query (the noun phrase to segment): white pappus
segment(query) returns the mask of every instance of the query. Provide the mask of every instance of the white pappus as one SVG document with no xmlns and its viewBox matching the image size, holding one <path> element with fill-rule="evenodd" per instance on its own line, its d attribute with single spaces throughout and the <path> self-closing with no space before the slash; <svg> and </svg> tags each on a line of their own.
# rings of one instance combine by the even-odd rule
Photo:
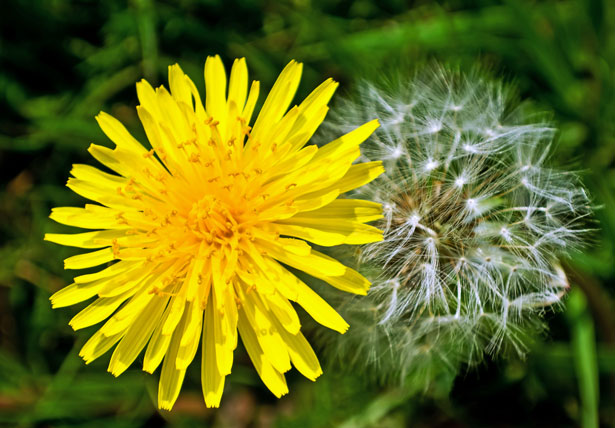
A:
<svg viewBox="0 0 615 428">
<path fill-rule="evenodd" d="M 479 71 L 465 74 L 439 66 L 433 66 L 409 79 L 399 77 L 396 83 L 380 86 L 363 82 L 357 97 L 344 100 L 328 119 L 328 128 L 343 133 L 372 118 L 379 118 L 381 126 L 362 147 L 364 161 L 382 160 L 387 171 L 381 177 L 357 190 L 351 196 L 383 203 L 384 218 L 376 225 L 384 230 L 384 241 L 364 246 L 358 257 L 358 268 L 374 282 L 368 297 L 343 298 L 337 307 L 352 327 L 344 337 L 326 339 L 329 351 L 373 370 L 378 378 L 406 379 L 410 374 L 432 370 L 437 362 L 457 371 L 459 365 L 477 363 L 483 357 L 509 348 L 523 355 L 528 336 L 542 325 L 542 312 L 561 301 L 569 285 L 558 260 L 583 244 L 591 211 L 587 194 L 576 174 L 552 168 L 549 163 L 555 131 L 548 122 L 519 108 L 505 85 L 488 79 Z"/>
</svg>

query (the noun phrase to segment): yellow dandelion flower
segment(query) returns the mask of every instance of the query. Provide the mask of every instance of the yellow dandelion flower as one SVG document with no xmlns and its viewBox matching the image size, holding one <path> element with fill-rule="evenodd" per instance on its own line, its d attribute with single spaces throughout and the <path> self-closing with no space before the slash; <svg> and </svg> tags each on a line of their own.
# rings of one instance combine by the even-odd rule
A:
<svg viewBox="0 0 615 428">
<path fill-rule="evenodd" d="M 315 354 L 300 331 L 300 321 L 291 301 L 303 307 L 318 323 L 343 333 L 349 325 L 316 293 L 286 268 L 293 267 L 348 292 L 365 295 L 370 284 L 362 275 L 314 249 L 306 241 L 323 246 L 370 243 L 382 239 L 381 231 L 364 223 L 381 218 L 381 205 L 364 200 L 337 199 L 340 194 L 369 182 L 384 171 L 379 161 L 352 165 L 359 155 L 359 146 L 379 125 L 372 121 L 320 148 L 306 144 L 323 120 L 337 83 L 328 78 L 299 105 L 288 110 L 300 80 L 302 65 L 292 60 L 280 74 L 252 127 L 248 126 L 258 97 L 259 83 L 254 81 L 248 91 L 248 74 L 244 58 L 234 61 L 228 84 L 223 64 L 218 56 L 208 58 L 205 65 L 206 98 L 204 107 L 194 84 L 177 65 L 169 66 L 170 92 L 162 86 L 154 89 L 144 80 L 137 83 L 138 113 L 152 149 L 147 151 L 114 117 L 102 112 L 96 118 L 103 132 L 116 144 L 114 149 L 91 144 L 89 153 L 118 176 L 87 165 L 74 165 L 67 186 L 75 192 L 99 204 L 86 204 L 84 208 L 68 207 L 53 208 L 50 218 L 62 224 L 94 230 L 76 234 L 47 234 L 44 239 L 64 245 L 97 250 L 65 259 L 65 269 L 81 269 L 105 265 L 100 271 L 75 277 L 73 283 L 50 297 L 53 307 L 69 306 L 97 296 L 95 300 L 69 322 L 75 330 L 107 320 L 79 352 L 87 364 L 116 346 L 107 369 L 116 377 L 126 370 L 145 348 L 143 370 L 152 373 L 162 362 L 157 405 L 163 409 L 171 409 L 179 394 L 186 370 L 202 343 L 201 376 L 205 404 L 211 408 L 219 406 L 226 376 L 230 373 L 239 335 L 262 381 L 278 398 L 288 392 L 284 375 L 293 365 L 306 377 L 314 381 L 322 372 Z"/>
</svg>

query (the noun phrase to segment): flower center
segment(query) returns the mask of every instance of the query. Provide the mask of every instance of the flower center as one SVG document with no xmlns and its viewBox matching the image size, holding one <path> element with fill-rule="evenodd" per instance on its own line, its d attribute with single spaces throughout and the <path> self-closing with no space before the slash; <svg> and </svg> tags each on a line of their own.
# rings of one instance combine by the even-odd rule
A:
<svg viewBox="0 0 615 428">
<path fill-rule="evenodd" d="M 386 260 L 386 265 L 404 275 L 402 284 L 412 286 L 417 284 L 416 275 L 425 275 L 421 269 L 432 269 L 435 264 L 456 263 L 466 252 L 467 243 L 473 241 L 480 218 L 472 218 L 467 215 L 466 207 L 468 198 L 463 194 L 450 190 L 444 193 L 437 192 L 431 183 L 417 182 L 412 193 L 403 192 L 392 198 L 389 219 L 384 219 L 381 225 L 385 230 L 385 241 L 391 242 L 393 248 Z"/>
<path fill-rule="evenodd" d="M 237 212 L 236 207 L 231 207 L 223 201 L 211 195 L 207 195 L 194 203 L 188 215 L 186 224 L 198 239 L 204 240 L 209 244 L 215 244 L 225 245 L 233 241 L 237 241 L 243 230 L 241 223 L 241 216 L 242 212 Z"/>
</svg>

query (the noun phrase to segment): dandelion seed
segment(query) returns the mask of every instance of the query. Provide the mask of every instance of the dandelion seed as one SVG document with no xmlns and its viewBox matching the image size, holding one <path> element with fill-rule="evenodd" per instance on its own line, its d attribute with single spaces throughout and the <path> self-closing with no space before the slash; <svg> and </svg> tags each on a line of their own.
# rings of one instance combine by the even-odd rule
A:
<svg viewBox="0 0 615 428">
<path fill-rule="evenodd" d="M 430 133 L 438 133 L 442 128 L 442 124 L 440 121 L 436 120 L 431 120 L 426 123 L 428 123 L 427 130 Z"/>
<path fill-rule="evenodd" d="M 392 152 L 391 155 L 392 158 L 396 159 L 402 156 L 403 152 L 403 149 L 400 147 L 395 147 Z"/>
<path fill-rule="evenodd" d="M 435 169 L 439 166 L 439 163 L 437 161 L 432 159 L 428 159 L 425 164 L 424 169 L 425 172 L 429 172 Z"/>
<path fill-rule="evenodd" d="M 143 369 L 151 373 L 162 363 L 158 395 L 158 407 L 171 410 L 179 394 L 186 371 L 201 344 L 201 374 L 204 399 L 207 407 L 219 406 L 226 376 L 230 373 L 239 336 L 263 382 L 278 397 L 288 392 L 284 375 L 293 365 L 305 376 L 313 381 L 322 373 L 317 357 L 300 331 L 300 320 L 290 300 L 303 307 L 319 323 L 343 334 L 349 326 L 339 314 L 286 267 L 293 267 L 350 293 L 366 294 L 370 283 L 357 272 L 313 249 L 306 241 L 323 246 L 376 242 L 382 238 L 382 231 L 364 223 L 382 218 L 381 204 L 357 199 L 337 199 L 338 195 L 369 182 L 384 171 L 379 161 L 352 165 L 360 154 L 359 146 L 379 125 L 374 119 L 321 148 L 306 144 L 323 119 L 337 83 L 328 78 L 303 102 L 287 111 L 299 83 L 302 65 L 292 60 L 279 76 L 252 127 L 248 126 L 258 97 L 259 83 L 254 81 L 249 89 L 245 59 L 234 61 L 227 90 L 227 77 L 219 56 L 208 58 L 205 65 L 205 106 L 195 86 L 177 65 L 169 67 L 170 92 L 162 86 L 154 90 L 145 80 L 136 84 L 140 105 L 136 108 L 152 148 L 149 152 L 113 117 L 103 112 L 96 117 L 104 133 L 116 144 L 114 149 L 93 145 L 88 149 L 95 158 L 119 175 L 110 174 L 86 165 L 74 165 L 67 187 L 98 204 L 53 209 L 50 217 L 57 222 L 94 231 L 76 234 L 46 234 L 45 239 L 59 244 L 98 250 L 65 259 L 66 269 L 80 269 L 108 265 L 98 272 L 75 277 L 74 283 L 51 296 L 53 307 L 63 307 L 98 297 L 69 322 L 76 331 L 108 319 L 79 352 L 88 364 L 115 346 L 108 369 L 116 377 L 126 370 L 145 348 Z"/>
</svg>

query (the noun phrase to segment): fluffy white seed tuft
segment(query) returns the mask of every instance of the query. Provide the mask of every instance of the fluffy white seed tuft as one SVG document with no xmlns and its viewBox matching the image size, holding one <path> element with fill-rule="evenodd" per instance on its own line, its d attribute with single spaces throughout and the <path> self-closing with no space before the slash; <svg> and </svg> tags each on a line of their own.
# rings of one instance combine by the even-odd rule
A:
<svg viewBox="0 0 615 428">
<path fill-rule="evenodd" d="M 343 133 L 376 116 L 382 125 L 362 148 L 365 161 L 383 160 L 386 173 L 351 196 L 383 203 L 384 217 L 378 226 L 384 230 L 384 241 L 364 246 L 359 258 L 359 268 L 374 281 L 367 298 L 342 300 L 338 307 L 352 327 L 347 335 L 334 340 L 333 349 L 342 356 L 355 356 L 356 360 L 388 376 L 405 379 L 411 372 L 428 371 L 442 362 L 452 368 L 479 361 L 485 353 L 493 354 L 509 348 L 523 355 L 528 334 L 541 324 L 543 310 L 559 302 L 569 286 L 557 258 L 582 244 L 585 219 L 591 212 L 587 195 L 576 175 L 550 168 L 547 161 L 555 130 L 546 122 L 529 122 L 520 109 L 515 110 L 506 87 L 475 74 L 465 75 L 435 67 L 411 80 L 384 88 L 364 83 L 358 99 L 346 100 L 329 118 L 329 127 Z"/>
</svg>

